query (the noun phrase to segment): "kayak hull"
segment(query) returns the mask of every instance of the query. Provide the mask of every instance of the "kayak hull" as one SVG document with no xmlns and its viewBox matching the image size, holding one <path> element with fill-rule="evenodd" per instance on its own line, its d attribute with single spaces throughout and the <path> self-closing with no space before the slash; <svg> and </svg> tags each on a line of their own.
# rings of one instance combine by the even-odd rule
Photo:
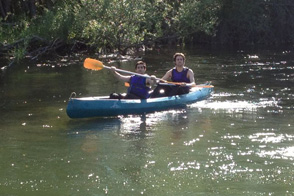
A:
<svg viewBox="0 0 294 196">
<path fill-rule="evenodd" d="M 139 114 L 152 113 L 152 112 L 184 107 L 188 104 L 205 99 L 209 97 L 213 90 L 213 86 L 207 87 L 197 87 L 191 88 L 191 92 L 187 94 L 164 97 L 144 99 L 111 99 L 107 96 L 94 97 L 72 98 L 69 100 L 66 111 L 68 116 L 71 118 L 80 118 L 103 117 L 116 116 L 120 115 Z"/>
</svg>

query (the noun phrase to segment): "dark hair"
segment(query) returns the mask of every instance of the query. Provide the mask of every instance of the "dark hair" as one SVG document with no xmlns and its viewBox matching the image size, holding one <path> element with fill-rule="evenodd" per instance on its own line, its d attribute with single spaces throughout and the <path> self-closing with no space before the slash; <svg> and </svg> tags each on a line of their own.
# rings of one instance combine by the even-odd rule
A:
<svg viewBox="0 0 294 196">
<path fill-rule="evenodd" d="M 143 64 L 143 65 L 146 70 L 146 63 L 142 61 L 138 61 L 135 66 L 135 69 L 137 69 L 137 67 L 139 64 Z"/>
<path fill-rule="evenodd" d="M 173 57 L 173 60 L 176 61 L 176 57 L 179 56 L 183 57 L 184 62 L 185 60 L 185 55 L 182 53 L 175 53 Z"/>
</svg>

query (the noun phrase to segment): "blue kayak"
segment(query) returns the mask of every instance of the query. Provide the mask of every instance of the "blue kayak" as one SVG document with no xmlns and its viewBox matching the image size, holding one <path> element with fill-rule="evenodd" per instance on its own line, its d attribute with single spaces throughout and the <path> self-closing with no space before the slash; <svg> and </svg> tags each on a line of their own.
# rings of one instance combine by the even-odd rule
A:
<svg viewBox="0 0 294 196">
<path fill-rule="evenodd" d="M 197 87 L 191 88 L 189 93 L 187 94 L 170 96 L 166 97 L 153 98 L 143 99 L 109 99 L 109 96 L 88 97 L 76 98 L 70 98 L 68 104 L 66 112 L 70 118 L 80 118 L 101 117 L 105 117 L 122 115 L 139 114 L 151 113 L 153 112 L 184 107 L 188 104 L 205 99 L 209 97 L 213 90 L 213 86 L 209 85 L 205 86 L 197 85 Z"/>
</svg>

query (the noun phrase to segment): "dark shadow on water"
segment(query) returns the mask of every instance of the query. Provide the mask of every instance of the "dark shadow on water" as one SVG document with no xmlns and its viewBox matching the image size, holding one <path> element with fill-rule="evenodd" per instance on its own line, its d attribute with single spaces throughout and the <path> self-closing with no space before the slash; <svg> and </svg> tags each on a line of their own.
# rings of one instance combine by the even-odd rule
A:
<svg viewBox="0 0 294 196">
<path fill-rule="evenodd" d="M 72 120 L 68 121 L 67 127 L 67 131 L 69 135 L 77 135 L 85 133 L 94 132 L 113 131 L 119 129 L 121 122 L 120 118 L 116 117 L 118 118 L 102 118 L 88 119 L 76 120 Z"/>
</svg>

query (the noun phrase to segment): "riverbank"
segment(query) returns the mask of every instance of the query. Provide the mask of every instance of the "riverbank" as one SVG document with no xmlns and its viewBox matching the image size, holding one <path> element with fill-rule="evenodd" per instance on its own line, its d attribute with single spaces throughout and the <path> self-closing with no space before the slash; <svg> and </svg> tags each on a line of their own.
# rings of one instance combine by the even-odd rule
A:
<svg viewBox="0 0 294 196">
<path fill-rule="evenodd" d="M 43 55 L 67 55 L 84 51 L 102 54 L 118 53 L 122 55 L 130 54 L 130 50 L 136 51 L 142 48 L 154 48 L 161 45 L 182 46 L 191 44 L 195 45 L 200 44 L 233 46 L 246 45 L 265 45 L 269 46 L 294 45 L 294 25 L 293 18 L 294 2 L 282 0 L 277 3 L 261 0 L 249 2 L 243 0 L 233 1 L 206 0 L 202 1 L 154 1 L 132 2 L 116 0 L 110 1 L 99 0 L 77 1 L 45 1 L 16 3 L 6 0 L 1 2 L 2 7 L 1 12 L 2 19 L 0 23 L 0 55 L 9 57 L 9 64 L 0 66 L 8 66 L 25 58 L 37 59 Z"/>
</svg>

